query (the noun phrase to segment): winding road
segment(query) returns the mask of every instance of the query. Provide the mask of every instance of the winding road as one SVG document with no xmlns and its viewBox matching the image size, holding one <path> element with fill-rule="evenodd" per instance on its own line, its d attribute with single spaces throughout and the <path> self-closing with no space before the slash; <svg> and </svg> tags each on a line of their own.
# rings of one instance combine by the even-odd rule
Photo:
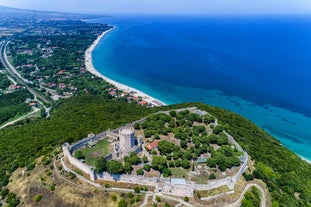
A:
<svg viewBox="0 0 311 207">
<path fill-rule="evenodd" d="M 1 43 L 0 52 L 0 60 L 2 64 L 5 69 L 11 76 L 11 77 L 15 78 L 15 81 L 20 84 L 24 86 L 28 91 L 34 95 L 37 100 L 39 99 L 44 102 L 47 103 L 49 103 L 49 101 L 39 94 L 33 89 L 26 84 L 31 84 L 32 82 L 27 80 L 23 78 L 11 64 L 8 60 L 6 54 L 6 47 L 9 42 L 10 41 L 6 41 Z M 46 108 L 45 106 L 44 108 Z"/>
<path fill-rule="evenodd" d="M 245 194 L 251 187 L 256 187 L 260 192 L 260 207 L 266 207 L 266 196 L 264 191 L 258 184 L 254 183 L 250 183 L 249 185 L 248 183 L 239 197 L 236 201 L 226 206 L 229 207 L 239 207 L 241 204 Z"/>
<path fill-rule="evenodd" d="M 50 117 L 50 113 L 49 113 L 51 108 L 46 107 L 44 103 L 49 103 L 49 101 L 39 94 L 32 88 L 27 84 L 32 84 L 32 82 L 25 79 L 19 74 L 12 64 L 8 61 L 6 53 L 6 47 L 9 43 L 11 41 L 2 41 L 0 44 L 1 44 L 0 49 L 0 60 L 4 68 L 8 73 L 7 77 L 16 85 L 17 83 L 22 85 L 23 86 L 34 96 L 34 100 L 36 101 L 44 108 L 47 115 L 46 117 Z M 38 107 L 33 109 L 35 110 L 31 112 L 18 119 L 15 120 L 7 123 L 1 126 L 0 129 L 4 128 L 15 123 L 28 117 L 39 111 Z"/>
<path fill-rule="evenodd" d="M 4 124 L 5 125 L 0 126 L 0 129 L 2 129 L 6 127 L 14 124 L 19 121 L 26 119 L 26 118 L 31 116 L 36 113 L 41 109 L 37 108 L 33 108 L 35 109 L 31 112 L 17 119 Z"/>
</svg>

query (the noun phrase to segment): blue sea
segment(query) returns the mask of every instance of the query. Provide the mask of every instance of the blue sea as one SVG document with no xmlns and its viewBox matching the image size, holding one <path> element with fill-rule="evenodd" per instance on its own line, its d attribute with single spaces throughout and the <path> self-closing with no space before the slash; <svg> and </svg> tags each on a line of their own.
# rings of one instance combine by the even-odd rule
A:
<svg viewBox="0 0 311 207">
<path fill-rule="evenodd" d="M 122 16 L 91 20 L 95 22 L 107 23 L 117 27 L 105 36 L 93 51 L 93 63 L 98 71 L 110 78 L 138 89 L 168 104 L 187 102 L 202 102 L 227 109 L 237 113 L 249 119 L 280 140 L 283 145 L 305 158 L 311 160 L 311 16 Z"/>
</svg>

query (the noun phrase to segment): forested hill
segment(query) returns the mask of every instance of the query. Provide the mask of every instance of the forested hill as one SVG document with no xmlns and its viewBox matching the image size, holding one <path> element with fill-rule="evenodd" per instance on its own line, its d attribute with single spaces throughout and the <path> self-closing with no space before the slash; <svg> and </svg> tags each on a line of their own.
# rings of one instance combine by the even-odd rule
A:
<svg viewBox="0 0 311 207">
<path fill-rule="evenodd" d="M 133 104 L 121 103 L 115 100 L 108 100 L 102 97 L 87 95 L 81 95 L 57 102 L 49 118 L 35 121 L 22 125 L 0 130 L 0 158 L 1 162 L 0 169 L 0 184 L 3 190 L 9 181 L 9 177 L 12 172 L 19 167 L 27 166 L 32 169 L 36 158 L 53 150 L 54 146 L 60 145 L 66 141 L 71 142 L 78 140 L 86 136 L 89 132 L 97 133 L 107 129 L 111 129 L 141 118 L 156 111 L 195 106 L 201 109 L 208 111 L 216 117 L 226 129 L 247 151 L 255 161 L 257 169 L 253 174 L 256 178 L 262 179 L 267 185 L 272 196 L 273 202 L 273 206 L 311 206 L 311 165 L 302 160 L 296 155 L 282 146 L 278 141 L 250 122 L 240 116 L 228 111 L 199 103 L 188 103 L 156 108 L 147 108 L 138 106 Z M 18 199 L 11 195 L 12 204 Z"/>
</svg>

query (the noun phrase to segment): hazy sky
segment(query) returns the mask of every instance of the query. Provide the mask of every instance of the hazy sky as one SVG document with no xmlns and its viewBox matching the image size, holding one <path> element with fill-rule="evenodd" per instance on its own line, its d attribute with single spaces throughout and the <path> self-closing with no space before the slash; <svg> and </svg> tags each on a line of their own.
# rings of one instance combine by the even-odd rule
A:
<svg viewBox="0 0 311 207">
<path fill-rule="evenodd" d="M 0 5 L 21 8 L 44 10 L 63 11 L 69 12 L 92 13 L 104 14 L 125 13 L 182 13 L 209 14 L 226 13 L 230 14 L 261 13 L 277 14 L 282 13 L 288 14 L 297 13 L 307 13 L 311 14 L 311 0 L 0 0 Z"/>
</svg>

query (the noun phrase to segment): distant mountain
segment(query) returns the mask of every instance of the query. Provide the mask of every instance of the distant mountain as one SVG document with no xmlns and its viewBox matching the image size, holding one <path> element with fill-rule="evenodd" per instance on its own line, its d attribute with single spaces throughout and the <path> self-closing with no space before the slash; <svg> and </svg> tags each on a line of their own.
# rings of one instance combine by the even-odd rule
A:
<svg viewBox="0 0 311 207">
<path fill-rule="evenodd" d="M 15 17 L 14 15 L 20 16 L 18 15 L 23 15 L 23 19 L 24 18 L 28 16 L 33 18 L 43 15 L 47 18 L 56 17 L 66 17 L 66 19 L 74 19 L 93 18 L 99 18 L 108 17 L 108 15 L 99 15 L 89 14 L 69 13 L 64 12 L 48 11 L 42 11 L 36 10 L 22 9 L 9 7 L 3 6 L 0 5 L 0 12 L 1 12 L 0 16 L 9 15 L 11 16 L 9 17 Z"/>
</svg>

